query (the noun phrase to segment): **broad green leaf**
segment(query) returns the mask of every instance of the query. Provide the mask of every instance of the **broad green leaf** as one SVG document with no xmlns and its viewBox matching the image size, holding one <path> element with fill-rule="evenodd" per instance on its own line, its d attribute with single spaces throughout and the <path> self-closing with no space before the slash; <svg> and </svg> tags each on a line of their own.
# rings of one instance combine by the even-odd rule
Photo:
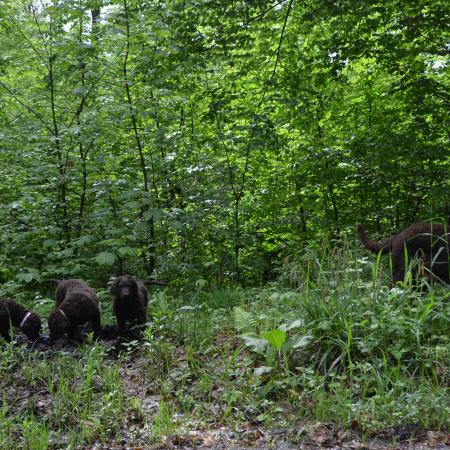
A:
<svg viewBox="0 0 450 450">
<path fill-rule="evenodd" d="M 41 274 L 37 269 L 30 268 L 26 268 L 27 271 L 17 274 L 16 279 L 19 281 L 23 281 L 27 283 L 31 282 L 33 280 L 40 280 Z"/>
<path fill-rule="evenodd" d="M 81 236 L 79 239 L 73 242 L 77 247 L 82 247 L 92 242 L 93 238 L 92 236 Z"/>
<path fill-rule="evenodd" d="M 108 252 L 101 252 L 96 256 L 95 260 L 101 265 L 107 265 L 109 266 L 114 264 L 116 260 L 116 256 L 112 253 Z"/>
<path fill-rule="evenodd" d="M 256 353 L 263 355 L 264 355 L 264 351 L 267 345 L 267 340 L 263 339 L 259 337 L 255 334 L 248 334 L 242 336 L 245 346 L 249 348 Z"/>
<path fill-rule="evenodd" d="M 119 247 L 117 251 L 120 256 L 131 256 L 129 257 L 135 256 L 135 251 L 133 248 L 129 247 Z"/>
<path fill-rule="evenodd" d="M 302 348 L 307 346 L 311 343 L 312 339 L 312 335 L 306 335 L 302 336 L 294 336 L 291 338 L 292 340 L 291 348 L 297 349 L 298 348 Z"/>
<path fill-rule="evenodd" d="M 48 248 L 55 247 L 58 245 L 58 241 L 55 239 L 46 239 L 43 243 L 44 248 Z"/>
<path fill-rule="evenodd" d="M 158 208 L 153 208 L 143 213 L 143 219 L 145 220 L 149 220 L 153 218 L 155 220 L 160 220 L 162 216 L 162 210 Z"/>
<path fill-rule="evenodd" d="M 284 324 L 279 327 L 281 330 L 286 332 L 296 328 L 299 328 L 303 326 L 304 325 L 304 321 L 302 319 L 298 319 L 288 324 Z"/>
<path fill-rule="evenodd" d="M 279 351 L 286 340 L 286 333 L 280 329 L 275 329 L 268 332 L 264 332 L 260 335 L 271 344 L 270 345 L 278 351 Z"/>
</svg>

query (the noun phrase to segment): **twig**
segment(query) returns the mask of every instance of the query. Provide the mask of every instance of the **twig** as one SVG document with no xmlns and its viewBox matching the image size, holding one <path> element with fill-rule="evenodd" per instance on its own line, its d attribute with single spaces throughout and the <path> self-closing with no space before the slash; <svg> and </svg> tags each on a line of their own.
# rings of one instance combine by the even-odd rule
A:
<svg viewBox="0 0 450 450">
<path fill-rule="evenodd" d="M 28 111 L 37 118 L 52 135 L 54 135 L 54 131 L 37 112 L 27 105 L 16 95 L 12 89 L 7 86 L 4 82 L 0 80 L 0 86 L 8 92 L 22 107 Z"/>
<path fill-rule="evenodd" d="M 274 67 L 271 76 L 267 82 L 262 95 L 260 101 L 258 105 L 258 109 L 259 109 L 264 99 L 269 85 L 274 77 L 275 76 L 280 57 L 281 47 L 286 27 L 287 23 L 292 7 L 292 5 L 294 0 L 290 0 L 288 6 L 281 33 L 280 36 L 278 45 L 276 53 L 276 59 Z"/>
</svg>

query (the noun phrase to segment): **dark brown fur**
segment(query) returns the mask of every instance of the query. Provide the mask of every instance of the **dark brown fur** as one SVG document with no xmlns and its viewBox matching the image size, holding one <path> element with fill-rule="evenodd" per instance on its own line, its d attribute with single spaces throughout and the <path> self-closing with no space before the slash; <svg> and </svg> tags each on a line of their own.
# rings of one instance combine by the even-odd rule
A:
<svg viewBox="0 0 450 450">
<path fill-rule="evenodd" d="M 97 303 L 97 298 L 95 293 L 93 289 L 86 284 L 83 280 L 79 279 L 69 279 L 65 280 L 62 280 L 59 282 L 55 292 L 55 305 L 57 306 L 65 300 L 68 294 L 69 294 L 73 291 L 82 291 L 86 297 L 90 298 Z"/>
<path fill-rule="evenodd" d="M 436 279 L 445 283 L 450 283 L 449 251 L 450 243 L 450 238 L 449 231 L 445 225 L 437 223 L 417 223 L 406 228 L 399 233 L 379 243 L 370 240 L 365 229 L 361 224 L 357 226 L 357 231 L 361 240 L 367 249 L 377 254 L 381 253 L 382 255 L 390 253 L 392 261 L 392 275 L 394 284 L 400 281 L 404 281 L 406 271 L 409 261 L 415 258 L 420 258 L 424 266 L 424 274 L 427 279 Z M 405 255 L 407 255 L 408 261 L 405 262 Z"/>
<path fill-rule="evenodd" d="M 110 287 L 110 293 L 112 294 L 113 310 L 116 317 L 119 333 L 122 334 L 125 332 L 127 323 L 134 325 L 142 325 L 146 323 L 147 319 L 146 310 L 148 302 L 148 291 L 144 284 L 136 280 L 132 277 L 128 275 L 124 275 L 117 278 Z"/>
<path fill-rule="evenodd" d="M 81 280 L 77 279 L 69 279 L 61 282 L 58 286 L 55 292 L 55 309 L 49 314 L 48 323 L 50 331 L 50 338 L 54 340 L 62 338 L 66 333 L 69 339 L 82 343 L 83 339 L 79 326 L 88 322 L 93 326 L 94 338 L 99 338 L 101 330 L 100 312 L 97 299 L 94 291 L 85 283 Z"/>
<path fill-rule="evenodd" d="M 31 313 L 21 327 L 20 326 L 25 317 L 30 311 L 25 308 L 21 305 L 10 299 L 2 299 L 0 302 L 0 335 L 8 342 L 12 341 L 9 334 L 10 326 L 19 327 L 30 340 L 36 340 L 39 338 L 39 334 L 41 327 L 41 321 L 39 316 L 34 313 Z"/>
</svg>

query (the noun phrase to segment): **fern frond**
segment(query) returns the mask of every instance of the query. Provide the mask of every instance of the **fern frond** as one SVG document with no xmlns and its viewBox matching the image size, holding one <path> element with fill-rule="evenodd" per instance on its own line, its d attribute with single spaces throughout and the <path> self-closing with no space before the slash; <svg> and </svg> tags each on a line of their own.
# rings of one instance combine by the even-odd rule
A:
<svg viewBox="0 0 450 450">
<path fill-rule="evenodd" d="M 233 307 L 233 317 L 234 325 L 239 333 L 244 333 L 249 332 L 254 330 L 256 325 L 256 321 L 250 313 L 239 307 Z"/>
</svg>

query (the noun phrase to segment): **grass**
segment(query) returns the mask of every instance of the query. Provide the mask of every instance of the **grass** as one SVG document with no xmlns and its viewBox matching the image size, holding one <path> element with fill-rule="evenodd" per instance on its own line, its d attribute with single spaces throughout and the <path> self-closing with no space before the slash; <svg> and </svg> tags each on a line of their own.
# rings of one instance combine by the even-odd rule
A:
<svg viewBox="0 0 450 450">
<path fill-rule="evenodd" d="M 160 292 L 151 296 L 151 320 L 141 343 L 132 343 L 118 358 L 111 356 L 107 343 L 89 343 L 77 348 L 40 352 L 15 344 L 0 344 L 0 447 L 4 449 L 21 447 L 33 449 L 69 448 L 126 442 L 130 445 L 157 446 L 169 439 L 197 430 L 215 430 L 220 426 L 236 431 L 245 423 L 256 423 L 265 429 L 284 428 L 284 440 L 301 441 L 298 424 L 328 423 L 357 431 L 362 439 L 388 432 L 391 440 L 400 439 L 399 429 L 408 430 L 408 438 L 425 430 L 443 431 L 449 429 L 450 413 L 448 398 L 450 347 L 450 309 L 448 288 L 436 285 L 424 293 L 404 288 L 388 289 L 388 261 L 367 259 L 347 248 L 310 253 L 297 261 L 291 261 L 282 268 L 279 281 L 260 288 L 247 289 L 231 288 L 210 292 L 204 282 L 198 283 L 195 293 L 179 295 Z M 47 315 L 53 301 L 43 295 L 32 299 L 24 290 L 18 300 L 31 303 L 40 314 Z M 106 292 L 100 293 L 104 322 L 112 322 L 112 314 Z"/>
</svg>

